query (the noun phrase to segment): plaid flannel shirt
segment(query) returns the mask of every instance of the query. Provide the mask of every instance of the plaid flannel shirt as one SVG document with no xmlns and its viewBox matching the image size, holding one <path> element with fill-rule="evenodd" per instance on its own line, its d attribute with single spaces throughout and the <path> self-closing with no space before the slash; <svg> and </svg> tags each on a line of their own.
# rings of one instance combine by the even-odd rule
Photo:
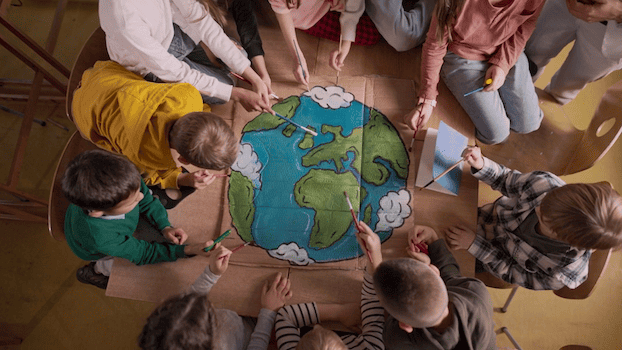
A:
<svg viewBox="0 0 622 350">
<path fill-rule="evenodd" d="M 567 286 L 574 289 L 586 280 L 591 250 L 584 250 L 572 247 L 563 254 L 543 254 L 515 235 L 513 233 L 534 209 L 539 206 L 546 193 L 557 187 L 563 186 L 565 182 L 552 173 L 539 171 L 524 174 L 507 168 L 484 157 L 484 167 L 472 175 L 504 194 L 495 201 L 478 209 L 478 221 L 476 238 L 468 250 L 471 254 L 483 263 L 486 270 L 506 281 L 532 290 L 555 290 Z"/>
</svg>

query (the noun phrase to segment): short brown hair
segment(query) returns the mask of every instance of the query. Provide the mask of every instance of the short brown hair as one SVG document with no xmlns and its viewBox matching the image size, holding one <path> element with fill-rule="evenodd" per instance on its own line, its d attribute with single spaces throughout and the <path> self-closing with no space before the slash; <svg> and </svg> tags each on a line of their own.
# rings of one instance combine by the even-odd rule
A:
<svg viewBox="0 0 622 350">
<path fill-rule="evenodd" d="M 192 112 L 185 115 L 176 121 L 172 127 L 170 133 L 170 141 L 171 147 L 193 165 L 206 169 L 221 170 L 228 168 L 234 163 L 237 157 L 239 144 L 232 130 L 223 119 L 212 113 L 206 112 Z"/>
<path fill-rule="evenodd" d="M 154 310 L 148 318 L 138 339 L 138 346 L 144 350 L 209 350 L 214 348 L 216 332 L 218 326 L 215 311 L 206 294 L 188 293 L 171 297 Z"/>
<path fill-rule="evenodd" d="M 374 285 L 381 303 L 387 312 L 399 321 L 407 324 L 415 328 L 425 328 L 433 326 L 439 321 L 448 304 L 448 294 L 444 283 L 438 275 L 427 265 L 414 259 L 406 258 L 401 258 L 382 262 L 378 267 L 373 275 Z"/>
<path fill-rule="evenodd" d="M 348 347 L 343 342 L 341 338 L 333 331 L 320 327 L 315 327 L 314 329 L 306 333 L 300 340 L 295 349 L 296 350 L 348 350 Z"/>
<path fill-rule="evenodd" d="M 96 149 L 83 152 L 70 161 L 65 171 L 61 184 L 63 194 L 72 203 L 86 210 L 106 210 L 112 208 L 135 192 L 140 189 L 141 181 L 140 173 L 134 164 L 122 156 L 103 150 Z"/>
<path fill-rule="evenodd" d="M 582 249 L 606 249 L 622 247 L 622 198 L 608 183 L 602 182 L 591 184 L 568 184 L 554 189 L 547 193 L 540 205 L 541 219 L 556 235 L 557 239 Z"/>
</svg>

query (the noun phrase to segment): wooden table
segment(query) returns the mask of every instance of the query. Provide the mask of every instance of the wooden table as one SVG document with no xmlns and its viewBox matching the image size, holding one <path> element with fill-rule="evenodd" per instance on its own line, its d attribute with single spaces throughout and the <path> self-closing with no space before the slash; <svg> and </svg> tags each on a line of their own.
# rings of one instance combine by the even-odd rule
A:
<svg viewBox="0 0 622 350">
<path fill-rule="evenodd" d="M 314 301 L 328 303 L 345 303 L 359 301 L 365 258 L 358 258 L 342 264 L 324 264 L 320 266 L 304 267 L 281 265 L 257 267 L 253 262 L 245 263 L 233 260 L 209 296 L 215 306 L 233 310 L 243 315 L 257 315 L 260 308 L 260 291 L 264 281 L 278 272 L 285 273 L 289 270 L 294 296 L 290 303 Z M 416 98 L 415 81 L 418 81 L 418 69 L 408 66 L 402 71 L 405 75 L 396 78 L 380 77 L 375 74 L 396 76 L 395 66 L 409 62 L 418 66 L 418 50 L 398 54 L 385 43 L 370 47 L 353 46 L 348 58 L 348 62 L 365 62 L 345 67 L 340 76 L 339 84 L 355 95 L 356 99 L 382 112 L 397 127 L 407 149 L 413 134 L 401 121 L 403 115 L 415 106 Z M 458 197 L 427 190 L 419 191 L 414 184 L 423 142 L 418 140 L 411 155 L 407 188 L 410 192 L 412 213 L 403 226 L 394 230 L 392 237 L 382 245 L 384 259 L 406 256 L 405 250 L 408 231 L 415 224 L 432 226 L 442 237 L 444 227 L 455 224 L 463 224 L 475 230 L 477 214 L 478 181 L 464 170 Z M 110 296 L 156 302 L 183 291 L 191 284 L 207 265 L 207 258 L 195 257 L 174 262 L 137 267 L 123 259 L 116 259 L 106 294 Z M 183 227 L 189 235 L 189 242 L 198 242 L 217 237 L 230 224 L 226 202 L 226 178 L 220 178 L 205 190 L 194 193 L 169 212 L 170 221 L 176 226 Z M 286 60 L 286 56 L 278 44 L 281 39 L 278 30 L 261 28 L 269 70 L 272 74 L 275 93 L 282 97 L 300 94 L 304 88 L 293 81 Z M 311 86 L 318 85 L 335 85 L 335 74 L 325 64 L 327 53 L 338 44 L 302 34 L 298 36 L 312 72 Z M 473 124 L 445 86 L 441 82 L 438 106 L 426 127 L 437 128 L 441 119 L 455 129 L 473 140 L 474 130 Z M 241 106 L 232 104 L 217 107 L 213 110 L 237 128 L 235 120 L 248 115 Z M 473 276 L 474 258 L 465 251 L 454 252 L 464 275 Z M 242 240 L 233 233 L 222 243 L 229 248 L 235 247 Z M 246 252 L 261 248 L 247 247 L 235 254 L 239 258 Z M 367 71 L 360 72 L 362 64 Z M 316 60 L 308 59 L 315 54 Z M 425 136 L 421 132 L 417 138 Z"/>
</svg>

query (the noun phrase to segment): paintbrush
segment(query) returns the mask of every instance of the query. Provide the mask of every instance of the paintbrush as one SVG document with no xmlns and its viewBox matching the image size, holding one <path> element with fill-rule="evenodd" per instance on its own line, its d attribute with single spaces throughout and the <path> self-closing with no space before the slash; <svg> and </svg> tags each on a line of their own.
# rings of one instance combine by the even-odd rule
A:
<svg viewBox="0 0 622 350">
<path fill-rule="evenodd" d="M 423 120 L 422 118 L 417 125 L 417 129 L 414 132 L 413 137 L 411 141 L 410 146 L 408 151 L 411 152 L 412 152 L 413 147 L 417 132 L 419 130 L 421 123 Z"/>
<path fill-rule="evenodd" d="M 208 252 L 215 247 L 214 246 L 220 242 L 225 238 L 231 233 L 231 231 L 230 229 L 226 231 L 217 238 L 215 239 L 213 244 L 208 247 L 204 248 L 204 252 Z"/>
<path fill-rule="evenodd" d="M 339 54 L 341 53 L 342 37 L 341 33 L 340 35 L 339 44 Z M 336 83 L 335 85 L 338 85 L 339 80 L 340 70 L 337 70 Z"/>
<path fill-rule="evenodd" d="M 298 60 L 300 66 L 302 71 L 303 77 L 306 81 L 307 77 L 305 71 L 302 65 L 302 64 L 298 50 L 298 49 L 295 39 L 294 42 L 294 46 Z M 308 84 L 306 84 L 307 88 L 307 91 L 310 92 L 310 90 Z"/>
<path fill-rule="evenodd" d="M 352 217 L 356 228 L 358 232 L 362 231 L 358 225 L 358 221 L 357 219 L 350 200 L 348 195 L 346 191 L 344 191 L 344 194 L 346 198 Z M 367 248 L 365 241 L 361 240 L 363 247 L 364 248 L 371 264 L 373 262 L 370 251 Z"/>
<path fill-rule="evenodd" d="M 448 173 L 456 167 L 462 162 L 466 160 L 466 156 L 465 158 L 463 158 L 458 161 L 451 166 L 440 174 L 425 185 L 419 189 L 420 191 L 425 188 L 432 184 L 434 182 L 435 182 L 442 177 Z"/>
<path fill-rule="evenodd" d="M 280 118 L 305 131 L 313 135 L 314 136 L 318 136 L 317 132 L 316 132 L 305 127 L 295 122 L 288 118 L 287 118 L 276 112 L 275 111 L 275 115 Z"/>
<path fill-rule="evenodd" d="M 240 80 L 241 80 L 250 84 L 251 85 L 253 85 L 250 81 L 239 74 L 236 73 L 232 71 L 230 71 L 231 75 L 232 75 Z M 271 98 L 279 100 L 280 98 L 275 94 L 273 93 L 269 95 Z"/>
<path fill-rule="evenodd" d="M 231 250 L 231 254 L 220 257 L 219 260 L 221 260 L 229 256 L 243 248 L 248 245 L 251 244 L 252 241 L 250 241 L 242 244 Z"/>
<path fill-rule="evenodd" d="M 465 97 L 469 95 L 480 91 L 484 89 L 485 87 L 486 86 L 492 84 L 493 80 L 490 78 L 485 81 L 485 86 L 478 88 L 474 90 L 463 95 Z"/>
</svg>

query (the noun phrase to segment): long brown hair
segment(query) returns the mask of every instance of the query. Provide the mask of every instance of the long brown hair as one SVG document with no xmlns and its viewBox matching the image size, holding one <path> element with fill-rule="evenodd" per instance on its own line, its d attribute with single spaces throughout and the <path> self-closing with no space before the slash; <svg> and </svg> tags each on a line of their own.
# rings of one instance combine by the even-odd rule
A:
<svg viewBox="0 0 622 350">
<path fill-rule="evenodd" d="M 578 248 L 589 249 L 607 249 L 611 248 L 618 249 L 622 247 L 622 197 L 607 183 L 596 183 L 592 184 L 569 184 L 554 189 L 546 194 L 540 206 L 542 220 L 556 235 L 558 239 Z"/>
<path fill-rule="evenodd" d="M 464 4 L 465 0 L 437 0 L 437 3 L 435 7 L 434 13 L 437 19 L 438 27 L 437 25 L 436 36 L 438 41 L 441 42 L 443 38 L 446 30 L 448 34 L 448 40 L 450 43 L 453 39 L 451 34 L 455 20 L 462 8 Z"/>
<path fill-rule="evenodd" d="M 213 0 L 197 0 L 204 6 L 215 21 L 222 27 L 226 24 L 226 9 L 224 9 L 220 6 Z M 226 1 L 225 2 L 225 6 L 227 6 Z"/>
</svg>

